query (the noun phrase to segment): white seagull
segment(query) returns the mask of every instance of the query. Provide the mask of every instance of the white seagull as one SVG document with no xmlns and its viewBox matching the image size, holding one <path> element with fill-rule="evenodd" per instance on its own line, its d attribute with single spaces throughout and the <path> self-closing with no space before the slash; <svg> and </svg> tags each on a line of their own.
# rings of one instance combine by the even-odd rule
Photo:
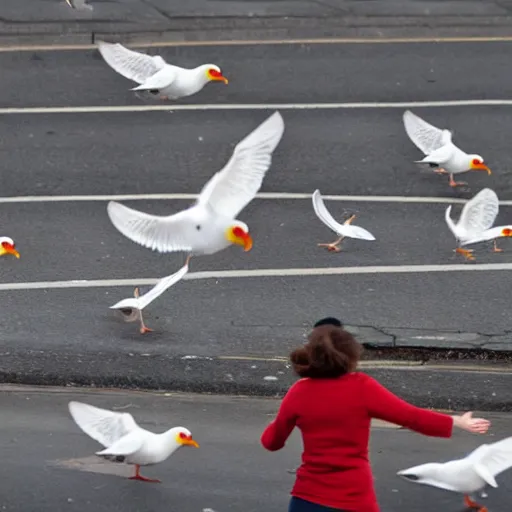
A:
<svg viewBox="0 0 512 512">
<path fill-rule="evenodd" d="M 4 236 L 0 236 L 0 256 L 8 255 L 12 255 L 19 259 L 20 255 L 16 248 L 15 244 L 12 238 Z"/>
<path fill-rule="evenodd" d="M 512 225 L 491 228 L 499 212 L 499 201 L 495 192 L 488 188 L 484 188 L 470 200 L 465 203 L 460 216 L 459 222 L 456 225 L 451 218 L 450 214 L 452 206 L 448 206 L 445 212 L 445 221 L 459 243 L 459 247 L 454 251 L 461 254 L 468 260 L 474 260 L 473 250 L 463 249 L 461 246 L 494 239 L 493 252 L 503 252 L 503 249 L 498 248 L 496 244 L 496 238 L 505 237 L 512 237 Z"/>
<path fill-rule="evenodd" d="M 470 170 L 479 171 L 485 171 L 490 175 L 491 171 L 484 162 L 484 160 L 480 155 L 474 154 L 468 154 L 453 144 L 452 139 L 452 133 L 446 129 L 440 129 L 428 123 L 408 110 L 403 113 L 403 120 L 406 132 L 410 139 L 426 156 L 421 160 L 414 163 L 427 163 L 430 167 L 434 168 L 436 173 L 443 174 L 449 174 L 450 177 L 449 186 L 454 187 L 467 184 L 464 182 L 455 182 L 453 178 L 453 174 L 458 174 L 466 172 Z"/>
<path fill-rule="evenodd" d="M 354 214 L 342 224 L 336 222 L 326 207 L 319 190 L 317 188 L 312 196 L 313 208 L 318 218 L 328 227 L 336 233 L 339 237 L 337 240 L 331 243 L 326 243 L 316 244 L 320 247 L 326 247 L 330 251 L 338 252 L 341 250 L 338 246 L 345 237 L 361 239 L 371 241 L 375 240 L 375 237 L 368 231 L 358 226 L 352 226 L 351 224 L 356 217 Z"/>
<path fill-rule="evenodd" d="M 160 480 L 146 478 L 140 474 L 140 466 L 147 466 L 157 464 L 164 461 L 180 447 L 185 446 L 199 447 L 189 430 L 183 427 L 174 427 L 160 434 L 156 434 L 138 426 L 131 414 L 111 411 L 95 407 L 81 402 L 71 401 L 68 405 L 69 411 L 74 421 L 82 431 L 104 446 L 103 450 L 96 452 L 97 455 L 113 462 L 135 465 L 135 475 L 129 479 L 150 482 L 160 482 Z"/>
<path fill-rule="evenodd" d="M 192 69 L 187 69 L 169 64 L 160 56 L 152 56 L 130 50 L 118 43 L 109 43 L 98 40 L 98 49 L 107 64 L 124 77 L 137 82 L 138 86 L 131 89 L 133 91 L 147 90 L 153 94 L 158 94 L 163 101 L 169 99 L 174 100 L 192 95 L 200 91 L 208 83 L 212 81 L 221 81 L 228 85 L 228 79 L 224 77 L 220 68 L 214 64 L 205 64 Z"/>
<path fill-rule="evenodd" d="M 140 321 L 140 334 L 154 331 L 145 325 L 142 314 L 143 309 L 168 289 L 182 279 L 188 271 L 188 265 L 184 265 L 179 271 L 169 276 L 162 278 L 153 288 L 143 295 L 139 297 L 139 290 L 137 287 L 134 292 L 134 298 L 125 298 L 109 308 L 112 309 L 120 310 L 127 322 Z"/>
<path fill-rule="evenodd" d="M 498 487 L 495 477 L 512 466 L 512 436 L 505 439 L 492 444 L 485 444 L 480 446 L 463 459 L 455 460 L 444 463 L 428 463 L 400 471 L 396 474 L 407 480 L 420 484 L 432 486 L 457 493 L 464 494 L 464 500 L 467 507 L 476 508 L 480 512 L 487 512 L 487 508 L 473 501 L 472 495 L 479 492 L 483 498 L 485 486 Z"/>
<path fill-rule="evenodd" d="M 257 128 L 237 144 L 228 163 L 206 183 L 194 205 L 171 216 L 156 216 L 134 210 L 114 201 L 109 202 L 107 210 L 110 219 L 114 226 L 125 236 L 136 243 L 161 253 L 178 252 L 188 252 L 187 266 L 192 255 L 210 255 L 225 249 L 233 244 L 240 245 L 248 252 L 252 247 L 253 243 L 247 224 L 235 218 L 256 195 L 271 164 L 272 154 L 282 137 L 284 130 L 284 123 L 280 114 L 276 112 Z"/>
</svg>

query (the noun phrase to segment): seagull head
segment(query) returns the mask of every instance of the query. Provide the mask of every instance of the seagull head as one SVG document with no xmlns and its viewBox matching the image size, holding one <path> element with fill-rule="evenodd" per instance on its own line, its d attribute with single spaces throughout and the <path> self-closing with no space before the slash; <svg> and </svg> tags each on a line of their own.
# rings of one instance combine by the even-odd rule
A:
<svg viewBox="0 0 512 512">
<path fill-rule="evenodd" d="M 208 64 L 204 66 L 203 66 L 205 70 L 207 79 L 209 81 L 221 81 L 225 83 L 226 84 L 228 84 L 228 80 L 227 78 L 223 76 L 221 69 L 217 66 L 213 64 Z"/>
<path fill-rule="evenodd" d="M 175 440 L 179 447 L 184 446 L 191 446 L 199 449 L 199 445 L 193 438 L 191 432 L 187 429 L 183 427 L 177 427 L 172 430 L 175 435 Z"/>
<path fill-rule="evenodd" d="M 469 162 L 469 169 L 474 170 L 487 171 L 488 175 L 492 175 L 491 171 L 488 166 L 484 163 L 484 159 L 479 155 L 474 154 L 476 155 L 468 155 L 470 161 Z"/>
<path fill-rule="evenodd" d="M 437 486 L 437 479 L 436 479 L 440 465 L 439 463 L 429 463 L 413 467 L 397 472 L 397 475 L 409 481 L 421 484 L 428 485 Z"/>
<path fill-rule="evenodd" d="M 0 256 L 7 255 L 9 254 L 15 256 L 16 258 L 20 258 L 20 253 L 16 250 L 14 241 L 10 238 L 8 237 L 0 237 Z"/>
<path fill-rule="evenodd" d="M 227 240 L 233 244 L 239 245 L 243 247 L 246 252 L 251 250 L 253 243 L 251 235 L 250 235 L 248 226 L 244 223 L 238 221 L 230 225 L 225 232 L 225 236 Z"/>
<path fill-rule="evenodd" d="M 503 228 L 501 231 L 501 236 L 504 237 L 512 237 L 512 227 L 508 227 L 510 226 Z"/>
</svg>

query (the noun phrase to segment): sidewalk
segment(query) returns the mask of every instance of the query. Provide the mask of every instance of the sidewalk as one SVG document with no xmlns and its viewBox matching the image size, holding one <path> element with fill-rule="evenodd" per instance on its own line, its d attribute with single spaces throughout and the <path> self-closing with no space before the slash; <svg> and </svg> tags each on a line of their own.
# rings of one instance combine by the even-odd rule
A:
<svg viewBox="0 0 512 512">
<path fill-rule="evenodd" d="M 109 38 L 124 42 L 272 39 L 344 37 L 425 37 L 500 36 L 510 35 L 512 23 L 512 0 L 487 1 L 463 0 L 257 0 L 87 0 L 93 10 L 76 10 L 68 6 L 64 0 L 1 0 L 0 5 L 0 45 L 43 44 L 90 44 L 97 38 Z"/>
</svg>

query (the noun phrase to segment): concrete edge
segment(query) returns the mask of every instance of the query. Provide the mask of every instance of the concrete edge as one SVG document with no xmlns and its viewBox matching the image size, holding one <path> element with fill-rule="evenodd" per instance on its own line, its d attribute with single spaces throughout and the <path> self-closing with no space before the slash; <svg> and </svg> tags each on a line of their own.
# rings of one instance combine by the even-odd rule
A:
<svg viewBox="0 0 512 512">
<path fill-rule="evenodd" d="M 58 386 L 70 388 L 106 388 L 124 390 L 138 390 L 259 397 L 281 397 L 296 380 L 286 360 L 255 358 L 189 357 L 168 357 L 157 355 L 144 356 L 136 354 L 78 354 L 39 351 L 28 353 L 4 353 L 0 360 L 0 384 Z M 512 369 L 509 365 L 483 364 L 476 362 L 463 364 L 453 363 L 428 364 L 380 360 L 362 362 L 360 370 L 376 378 L 385 386 L 406 400 L 418 406 L 438 409 L 496 411 L 512 411 Z"/>
<path fill-rule="evenodd" d="M 222 43 L 237 42 L 241 44 L 248 43 L 310 39 L 391 39 L 395 38 L 430 39 L 434 42 L 440 38 L 507 38 L 511 37 L 512 16 L 480 17 L 475 25 L 475 16 L 413 17 L 358 17 L 300 18 L 284 17 L 252 18 L 248 17 L 232 18 L 211 17 L 207 18 L 179 18 L 164 26 L 135 25 L 131 23 L 118 24 L 113 23 L 101 28 L 86 22 L 68 22 L 74 31 L 65 32 L 66 21 L 61 23 L 63 30 L 55 31 L 41 24 L 22 24 L 23 30 L 0 32 L 0 46 L 22 46 L 49 45 L 53 46 L 76 45 L 91 46 L 97 38 L 130 44 L 167 43 Z"/>
</svg>

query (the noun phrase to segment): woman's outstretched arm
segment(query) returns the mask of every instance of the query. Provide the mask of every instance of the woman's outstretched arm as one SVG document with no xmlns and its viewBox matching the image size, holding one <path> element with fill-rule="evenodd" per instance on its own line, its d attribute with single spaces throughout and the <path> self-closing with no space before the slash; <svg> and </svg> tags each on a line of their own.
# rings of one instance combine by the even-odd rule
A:
<svg viewBox="0 0 512 512">
<path fill-rule="evenodd" d="M 417 407 L 401 399 L 388 390 L 371 377 L 365 376 L 364 392 L 365 402 L 370 416 L 399 425 L 428 436 L 449 438 L 452 434 L 453 426 L 457 427 L 473 433 L 486 433 L 490 425 L 490 421 L 479 418 L 472 418 L 472 413 L 466 413 L 461 416 L 453 416 Z"/>
</svg>

